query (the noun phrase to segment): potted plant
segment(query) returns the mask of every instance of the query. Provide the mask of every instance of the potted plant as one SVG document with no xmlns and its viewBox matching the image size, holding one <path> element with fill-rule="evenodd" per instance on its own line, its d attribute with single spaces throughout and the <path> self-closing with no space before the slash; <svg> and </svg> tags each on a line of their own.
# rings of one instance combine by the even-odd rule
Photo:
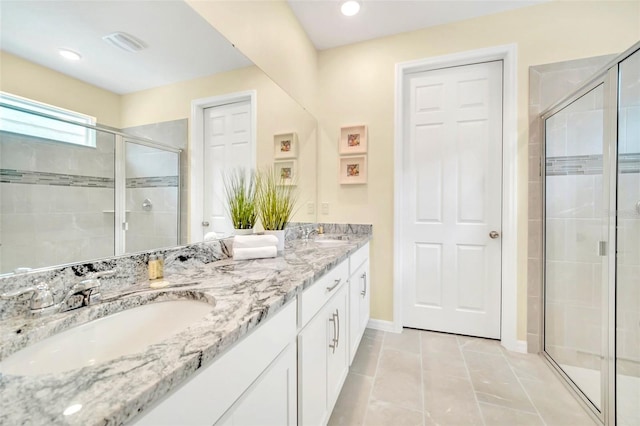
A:
<svg viewBox="0 0 640 426">
<path fill-rule="evenodd" d="M 255 172 L 246 173 L 244 169 L 238 168 L 228 171 L 223 177 L 223 181 L 225 189 L 227 202 L 227 209 L 235 230 L 236 235 L 241 235 L 252 234 L 257 217 L 256 194 L 257 196 L 256 176 Z"/>
<path fill-rule="evenodd" d="M 279 175 L 274 168 L 270 168 L 260 171 L 257 175 L 257 204 L 260 219 L 266 233 L 276 235 L 278 239 L 278 251 L 284 250 L 284 230 L 292 215 L 297 199 L 297 194 L 294 186 L 285 184 L 285 178 Z"/>
</svg>

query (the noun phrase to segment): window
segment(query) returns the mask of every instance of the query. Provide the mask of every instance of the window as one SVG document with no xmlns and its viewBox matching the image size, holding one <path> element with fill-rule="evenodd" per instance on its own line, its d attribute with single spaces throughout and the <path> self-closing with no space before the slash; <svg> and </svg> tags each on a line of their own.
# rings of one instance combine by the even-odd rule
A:
<svg viewBox="0 0 640 426">
<path fill-rule="evenodd" d="M 96 148 L 96 134 L 95 130 L 79 125 L 55 119 L 57 118 L 82 124 L 95 125 L 96 119 L 90 116 L 49 105 L 3 92 L 0 92 L 0 131 L 21 134 L 54 141 Z"/>
</svg>

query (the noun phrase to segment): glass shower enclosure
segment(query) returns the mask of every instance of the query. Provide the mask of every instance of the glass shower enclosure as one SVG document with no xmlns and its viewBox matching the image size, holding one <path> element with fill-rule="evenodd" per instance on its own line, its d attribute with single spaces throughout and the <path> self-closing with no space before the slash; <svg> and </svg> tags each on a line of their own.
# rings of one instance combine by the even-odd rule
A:
<svg viewBox="0 0 640 426">
<path fill-rule="evenodd" d="M 180 241 L 180 149 L 120 132 L 114 129 L 82 123 L 0 102 L 0 274 L 71 263 L 178 245 Z"/>
<path fill-rule="evenodd" d="M 605 425 L 640 425 L 640 42 L 619 57 L 580 89 L 542 114 L 544 145 L 542 174 L 544 186 L 543 221 L 544 278 L 543 353 L 598 420 Z"/>
</svg>

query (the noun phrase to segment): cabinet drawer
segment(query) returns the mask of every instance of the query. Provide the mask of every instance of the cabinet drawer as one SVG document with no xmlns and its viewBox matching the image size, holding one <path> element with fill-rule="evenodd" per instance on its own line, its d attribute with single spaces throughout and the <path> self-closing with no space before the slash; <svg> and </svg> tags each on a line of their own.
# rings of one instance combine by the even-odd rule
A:
<svg viewBox="0 0 640 426">
<path fill-rule="evenodd" d="M 307 323 L 336 292 L 347 282 L 349 270 L 348 260 L 345 260 L 318 280 L 317 282 L 303 292 L 301 299 L 300 314 L 301 322 L 300 327 L 304 327 Z"/>
<path fill-rule="evenodd" d="M 353 274 L 369 257 L 369 242 L 351 255 L 349 260 L 350 262 L 350 271 L 349 276 L 353 275 Z"/>
</svg>

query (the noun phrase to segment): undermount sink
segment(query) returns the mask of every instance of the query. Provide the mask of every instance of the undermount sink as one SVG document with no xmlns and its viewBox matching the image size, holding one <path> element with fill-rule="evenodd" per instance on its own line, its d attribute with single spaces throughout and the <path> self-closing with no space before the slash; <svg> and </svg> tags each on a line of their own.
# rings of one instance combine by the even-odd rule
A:
<svg viewBox="0 0 640 426">
<path fill-rule="evenodd" d="M 348 240 L 328 239 L 316 239 L 312 241 L 318 245 L 331 247 L 332 246 L 339 246 L 348 244 L 349 242 Z"/>
<path fill-rule="evenodd" d="M 148 346 L 160 342 L 185 329 L 212 311 L 213 306 L 205 302 L 193 300 L 172 300 L 152 303 L 121 311 L 70 329 L 28 346 L 0 362 L 0 373 L 15 375 L 35 375 L 57 373 L 94 365 L 126 355 L 144 351 Z"/>
</svg>

